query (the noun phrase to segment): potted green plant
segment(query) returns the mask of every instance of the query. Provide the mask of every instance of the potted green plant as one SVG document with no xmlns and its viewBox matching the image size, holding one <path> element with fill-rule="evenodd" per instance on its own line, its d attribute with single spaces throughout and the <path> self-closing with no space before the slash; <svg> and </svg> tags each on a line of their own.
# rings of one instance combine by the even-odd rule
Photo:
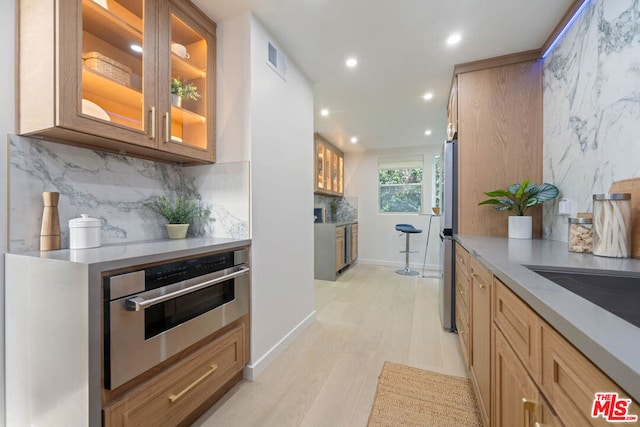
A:
<svg viewBox="0 0 640 427">
<path fill-rule="evenodd" d="M 494 205 L 495 209 L 501 211 L 507 210 L 513 212 L 515 216 L 509 216 L 509 238 L 531 238 L 532 234 L 532 220 L 531 216 L 524 216 L 527 209 L 536 205 L 553 199 L 558 196 L 559 192 L 558 188 L 552 184 L 546 183 L 538 185 L 529 182 L 531 180 L 526 180 L 521 183 L 514 183 L 505 190 L 500 189 L 483 193 L 486 195 L 492 197 L 479 203 L 479 205 Z"/>
<path fill-rule="evenodd" d="M 165 196 L 158 196 L 155 200 L 146 206 L 163 216 L 167 221 L 166 225 L 169 238 L 174 239 L 185 238 L 190 224 L 194 219 L 205 218 L 209 218 L 210 210 L 202 206 L 197 202 L 193 200 L 188 200 L 179 195 L 174 201 Z"/>
<path fill-rule="evenodd" d="M 184 82 L 177 78 L 172 78 L 171 82 L 171 86 L 172 102 L 175 106 L 181 107 L 183 98 L 194 100 L 194 101 L 200 98 L 201 95 L 199 94 L 197 86 L 189 82 Z"/>
</svg>

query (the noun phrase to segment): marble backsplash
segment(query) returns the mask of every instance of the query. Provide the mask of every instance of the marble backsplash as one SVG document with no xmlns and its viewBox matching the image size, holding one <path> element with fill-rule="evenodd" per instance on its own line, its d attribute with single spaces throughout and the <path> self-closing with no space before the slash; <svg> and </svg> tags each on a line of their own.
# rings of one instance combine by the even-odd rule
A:
<svg viewBox="0 0 640 427">
<path fill-rule="evenodd" d="M 199 201 L 211 210 L 212 221 L 198 221 L 190 228 L 188 236 L 203 236 L 249 238 L 249 162 L 184 167 L 100 152 L 13 135 L 10 138 L 8 191 L 9 195 L 9 252 L 39 250 L 39 237 L 43 210 L 42 191 L 60 192 L 59 213 L 63 248 L 68 247 L 69 237 L 68 221 L 83 214 L 100 219 L 102 223 L 101 238 L 103 244 L 162 239 L 167 237 L 163 218 L 144 205 L 162 194 L 172 198 L 178 195 Z"/>
<path fill-rule="evenodd" d="M 640 143 L 637 138 L 640 127 L 640 3 L 636 0 L 592 0 L 550 55 L 544 61 L 544 181 L 555 184 L 560 190 L 560 197 L 573 200 L 573 212 L 592 212 L 592 194 L 606 193 L 613 181 L 640 176 Z M 567 241 L 567 216 L 558 215 L 557 202 L 544 205 L 544 237 Z"/>
<path fill-rule="evenodd" d="M 358 201 L 357 197 L 347 197 L 325 196 L 314 194 L 314 208 L 324 208 L 329 219 L 328 222 L 358 222 Z M 335 210 L 335 218 L 330 214 Z"/>
</svg>

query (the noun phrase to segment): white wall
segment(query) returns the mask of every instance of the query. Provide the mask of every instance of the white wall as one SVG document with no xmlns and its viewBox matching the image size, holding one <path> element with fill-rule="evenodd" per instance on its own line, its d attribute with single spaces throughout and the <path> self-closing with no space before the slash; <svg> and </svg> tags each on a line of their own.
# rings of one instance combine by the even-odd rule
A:
<svg viewBox="0 0 640 427">
<path fill-rule="evenodd" d="M 216 94 L 216 162 L 223 163 L 251 160 L 251 136 L 250 83 L 251 76 L 250 59 L 250 16 L 247 14 L 217 23 Z"/>
<path fill-rule="evenodd" d="M 394 157 L 422 154 L 424 158 L 423 211 L 431 213 L 431 190 L 433 156 L 440 153 L 441 145 L 425 145 L 424 147 L 370 151 L 362 153 L 345 153 L 345 196 L 358 197 L 359 245 L 359 262 L 395 266 L 404 265 L 405 257 L 399 251 L 404 250 L 405 237 L 395 230 L 395 225 L 399 223 L 409 223 L 422 230 L 421 234 L 411 235 L 411 249 L 419 252 L 409 256 L 412 267 L 422 269 L 429 218 L 430 217 L 416 214 L 382 214 L 378 212 L 378 159 L 382 157 Z M 439 227 L 439 218 L 433 218 L 427 254 L 426 269 L 438 269 L 439 246 L 440 242 L 438 238 Z"/>
<path fill-rule="evenodd" d="M 0 104 L 0 176 L 5 185 L 0 186 L 0 249 L 1 253 L 0 266 L 0 424 L 5 425 L 5 363 L 4 356 L 5 352 L 4 313 L 4 256 L 7 246 L 7 199 L 6 195 L 7 155 L 8 134 L 15 132 L 15 93 L 14 89 L 15 67 L 15 55 L 14 51 L 15 43 L 15 0 L 2 0 L 0 4 L 0 38 L 3 42 L 0 51 L 3 59 L 0 63 L 0 81 L 6 82 L 2 91 L 4 100 Z"/>
<path fill-rule="evenodd" d="M 251 341 L 251 361 L 245 372 L 247 378 L 254 379 L 313 321 L 315 313 L 313 309 L 313 209 L 312 176 L 313 134 L 313 97 L 311 85 L 289 57 L 286 82 L 266 64 L 268 41 L 283 50 L 254 16 L 248 14 L 220 23 L 218 27 L 218 53 L 221 58 L 218 69 L 218 103 L 219 107 L 218 150 L 220 161 L 251 160 L 252 304 Z"/>
</svg>

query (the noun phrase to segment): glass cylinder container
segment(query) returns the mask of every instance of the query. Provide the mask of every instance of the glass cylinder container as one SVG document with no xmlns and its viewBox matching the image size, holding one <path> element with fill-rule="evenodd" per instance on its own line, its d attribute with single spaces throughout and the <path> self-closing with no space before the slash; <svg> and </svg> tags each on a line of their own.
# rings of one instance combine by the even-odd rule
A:
<svg viewBox="0 0 640 427">
<path fill-rule="evenodd" d="M 610 257 L 629 257 L 631 252 L 631 194 L 627 193 L 612 193 L 608 194 L 593 194 L 593 254 L 596 255 Z"/>
<path fill-rule="evenodd" d="M 593 231 L 592 226 L 593 222 L 593 218 L 569 218 L 568 245 L 569 252 L 591 253 L 593 246 Z"/>
</svg>

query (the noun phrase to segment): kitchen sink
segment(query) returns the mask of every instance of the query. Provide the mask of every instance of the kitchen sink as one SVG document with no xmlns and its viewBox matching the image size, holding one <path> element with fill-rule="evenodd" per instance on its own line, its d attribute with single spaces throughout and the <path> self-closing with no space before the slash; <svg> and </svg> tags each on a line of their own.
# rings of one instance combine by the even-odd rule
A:
<svg viewBox="0 0 640 427">
<path fill-rule="evenodd" d="M 566 269 L 554 267 L 536 266 L 525 266 L 525 267 L 572 292 L 584 298 L 619 317 L 635 325 L 640 327 L 640 273 L 624 273 L 616 271 L 610 271 L 583 269 Z"/>
</svg>

